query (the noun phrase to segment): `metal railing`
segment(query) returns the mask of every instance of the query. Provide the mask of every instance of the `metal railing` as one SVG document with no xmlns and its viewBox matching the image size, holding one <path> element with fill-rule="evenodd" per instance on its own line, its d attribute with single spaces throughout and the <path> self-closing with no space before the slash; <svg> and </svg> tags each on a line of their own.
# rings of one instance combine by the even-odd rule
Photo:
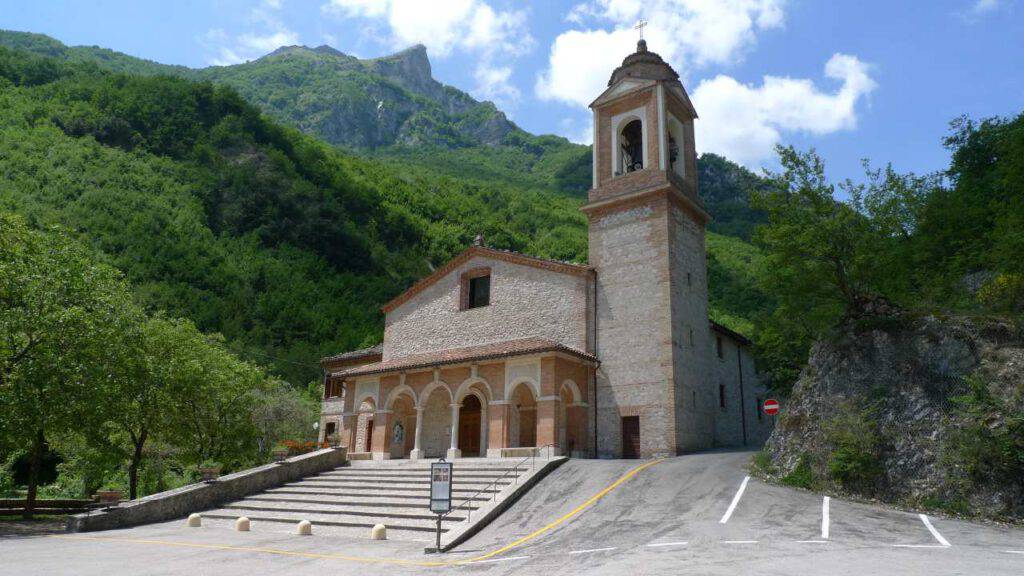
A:
<svg viewBox="0 0 1024 576">
<path fill-rule="evenodd" d="M 550 460 L 553 454 L 553 448 L 558 445 L 553 443 L 533 448 L 532 454 L 525 456 L 499 477 L 464 500 L 459 506 L 453 508 L 441 516 L 441 520 L 466 506 L 467 521 L 471 520 L 472 508 L 468 506 L 476 500 L 479 495 L 492 488 L 490 501 L 495 501 L 496 497 L 499 492 L 497 484 L 506 478 L 510 472 L 517 472 L 513 477 L 513 485 L 518 483 L 518 473 L 520 466 L 528 460 L 531 461 L 529 470 L 535 469 L 536 465 L 536 459 L 541 450 L 547 449 L 547 459 Z"/>
</svg>

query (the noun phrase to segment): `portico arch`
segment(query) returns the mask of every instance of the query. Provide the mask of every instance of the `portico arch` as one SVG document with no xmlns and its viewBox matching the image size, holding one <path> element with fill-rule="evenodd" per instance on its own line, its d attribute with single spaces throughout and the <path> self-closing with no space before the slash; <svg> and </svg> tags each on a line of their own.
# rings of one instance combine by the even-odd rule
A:
<svg viewBox="0 0 1024 576">
<path fill-rule="evenodd" d="M 493 397 L 490 386 L 485 379 L 477 377 L 471 377 L 462 382 L 455 394 L 455 404 L 459 405 L 459 415 L 458 448 L 464 457 L 475 456 L 486 456 L 488 441 L 490 411 L 489 406 L 490 402 Z"/>
<path fill-rule="evenodd" d="M 538 395 L 534 386 L 527 380 L 521 380 L 509 388 L 509 441 L 510 447 L 531 447 L 536 445 L 537 431 L 537 401 Z"/>
<path fill-rule="evenodd" d="M 419 415 L 422 420 L 420 425 L 421 431 L 420 447 L 423 457 L 431 458 L 444 456 L 449 447 L 451 438 L 452 410 L 453 396 L 447 384 L 440 380 L 436 380 L 425 387 L 419 398 Z"/>
</svg>

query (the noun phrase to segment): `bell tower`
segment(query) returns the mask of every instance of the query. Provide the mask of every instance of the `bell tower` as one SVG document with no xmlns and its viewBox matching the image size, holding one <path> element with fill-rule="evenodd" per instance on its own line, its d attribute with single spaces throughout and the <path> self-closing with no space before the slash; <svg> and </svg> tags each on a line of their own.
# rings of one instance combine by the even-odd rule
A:
<svg viewBox="0 0 1024 576">
<path fill-rule="evenodd" d="M 589 262 L 596 270 L 596 350 L 601 362 L 596 378 L 596 431 L 601 457 L 661 457 L 714 445 L 714 395 L 710 390 L 710 335 L 707 302 L 705 226 L 709 219 L 697 192 L 697 160 L 694 143 L 695 110 L 676 72 L 641 39 L 635 51 L 612 74 L 607 88 L 591 105 L 594 123 L 593 186 L 582 209 L 589 221 Z"/>
</svg>

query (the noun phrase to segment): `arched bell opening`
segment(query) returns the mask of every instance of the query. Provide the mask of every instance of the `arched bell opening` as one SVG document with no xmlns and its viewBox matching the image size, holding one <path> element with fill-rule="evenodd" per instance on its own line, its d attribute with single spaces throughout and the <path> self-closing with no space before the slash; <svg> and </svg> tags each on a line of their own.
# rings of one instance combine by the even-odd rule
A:
<svg viewBox="0 0 1024 576">
<path fill-rule="evenodd" d="M 618 173 L 624 174 L 644 169 L 645 162 L 643 146 L 643 129 L 642 122 L 637 118 L 626 123 L 621 129 L 618 136 L 619 152 L 619 161 Z"/>
</svg>

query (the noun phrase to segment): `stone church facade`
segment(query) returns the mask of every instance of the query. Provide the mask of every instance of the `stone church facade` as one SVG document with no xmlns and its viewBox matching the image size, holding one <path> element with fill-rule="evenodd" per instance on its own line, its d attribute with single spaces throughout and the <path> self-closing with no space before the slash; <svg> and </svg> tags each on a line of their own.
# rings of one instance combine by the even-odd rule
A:
<svg viewBox="0 0 1024 576">
<path fill-rule="evenodd" d="M 582 209 L 589 221 L 589 265 L 547 260 L 487 247 L 480 241 L 383 307 L 386 317 L 383 344 L 322 359 L 326 377 L 320 436 L 348 446 L 352 458 L 508 457 L 528 454 L 538 447 L 577 457 L 656 457 L 715 447 L 761 444 L 770 430 L 759 408 L 765 393 L 757 381 L 747 339 L 709 320 L 705 227 L 710 218 L 699 199 L 693 125 L 697 115 L 676 73 L 642 42 L 613 74 L 607 90 L 592 103 L 595 130 L 593 186 Z"/>
</svg>

